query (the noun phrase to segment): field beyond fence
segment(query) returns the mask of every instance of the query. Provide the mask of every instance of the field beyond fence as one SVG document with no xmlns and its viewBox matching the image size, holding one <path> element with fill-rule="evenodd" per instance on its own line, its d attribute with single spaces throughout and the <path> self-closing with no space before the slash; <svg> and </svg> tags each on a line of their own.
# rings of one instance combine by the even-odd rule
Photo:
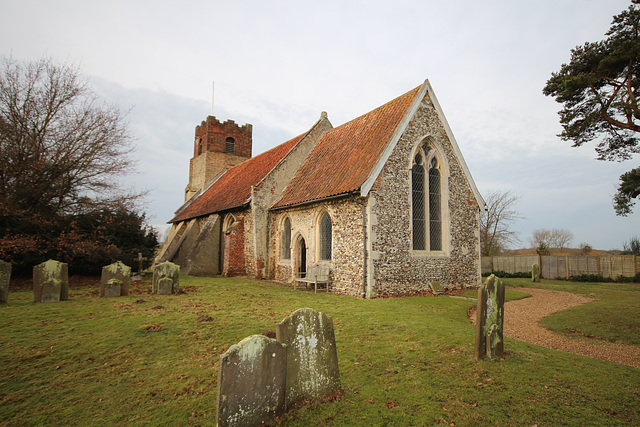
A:
<svg viewBox="0 0 640 427">
<path fill-rule="evenodd" d="M 535 263 L 541 267 L 541 277 L 548 279 L 562 278 L 567 279 L 572 276 L 588 275 L 614 279 L 620 276 L 633 277 L 640 273 L 640 257 L 633 255 L 573 256 L 562 256 L 518 255 L 516 256 L 504 256 L 482 257 L 482 273 L 488 273 L 496 271 L 501 271 L 511 274 L 527 272 L 531 272 L 531 266 Z"/>
</svg>

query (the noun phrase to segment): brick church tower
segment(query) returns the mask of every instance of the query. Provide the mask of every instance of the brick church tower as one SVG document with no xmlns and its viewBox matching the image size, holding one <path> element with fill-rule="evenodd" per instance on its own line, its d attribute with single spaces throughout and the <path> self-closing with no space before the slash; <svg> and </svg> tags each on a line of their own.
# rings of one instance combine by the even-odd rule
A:
<svg viewBox="0 0 640 427">
<path fill-rule="evenodd" d="M 252 154 L 252 124 L 246 124 L 240 127 L 232 120 L 228 120 L 222 123 L 213 116 L 208 116 L 195 130 L 194 154 L 190 161 L 189 182 L 185 190 L 185 202 L 217 177 L 224 171 L 250 158 Z"/>
</svg>

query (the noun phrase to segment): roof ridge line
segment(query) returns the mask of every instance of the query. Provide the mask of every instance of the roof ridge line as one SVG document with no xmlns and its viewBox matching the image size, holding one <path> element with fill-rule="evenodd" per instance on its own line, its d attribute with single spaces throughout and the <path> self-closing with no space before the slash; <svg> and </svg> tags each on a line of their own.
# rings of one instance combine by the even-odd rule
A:
<svg viewBox="0 0 640 427">
<path fill-rule="evenodd" d="M 278 166 L 282 164 L 292 151 L 317 127 L 318 127 L 325 118 L 333 130 L 333 126 L 329 120 L 326 112 L 322 111 L 319 119 L 313 124 L 309 130 L 300 135 L 294 138 L 300 138 L 295 144 L 294 143 L 287 153 L 283 155 L 280 159 L 268 173 L 253 187 L 259 186 Z M 293 175 L 295 176 L 298 170 L 304 163 L 304 160 Z M 292 178 L 287 185 L 283 188 L 282 193 L 291 182 L 293 178 Z M 251 195 L 248 200 L 249 202 L 251 199 Z"/>
</svg>

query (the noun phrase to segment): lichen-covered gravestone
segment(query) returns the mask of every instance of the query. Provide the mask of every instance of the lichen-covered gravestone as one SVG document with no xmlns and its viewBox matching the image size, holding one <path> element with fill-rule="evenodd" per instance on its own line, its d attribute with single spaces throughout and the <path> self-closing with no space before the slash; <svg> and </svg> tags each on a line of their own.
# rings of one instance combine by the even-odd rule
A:
<svg viewBox="0 0 640 427">
<path fill-rule="evenodd" d="M 437 295 L 441 294 L 445 292 L 445 288 L 443 287 L 439 281 L 431 281 L 433 282 L 428 282 L 429 286 L 432 290 L 433 293 Z"/>
<path fill-rule="evenodd" d="M 12 267 L 10 263 L 0 260 L 0 303 L 7 303 L 8 299 L 8 293 L 10 281 Z"/>
<path fill-rule="evenodd" d="M 504 352 L 503 339 L 504 307 L 504 302 L 505 292 L 504 285 L 501 280 L 492 274 L 478 290 L 478 297 L 476 317 L 476 331 L 475 354 L 476 359 L 480 359 L 485 356 L 490 358 L 502 356 Z"/>
<path fill-rule="evenodd" d="M 237 344 L 233 345 L 220 357 L 218 377 L 217 406 L 217 425 L 221 427 L 232 426 L 253 426 L 268 422 L 283 413 L 285 408 L 286 348 L 282 343 L 262 335 L 254 335 L 244 339 Z"/>
<path fill-rule="evenodd" d="M 540 277 L 541 273 L 540 272 L 540 268 L 538 264 L 536 263 L 535 262 L 532 266 L 532 282 L 540 282 Z"/>
<path fill-rule="evenodd" d="M 33 280 L 34 302 L 55 302 L 68 300 L 68 264 L 53 260 L 49 260 L 38 265 L 33 268 Z"/>
<path fill-rule="evenodd" d="M 276 339 L 287 346 L 287 355 L 286 406 L 287 410 L 302 402 L 335 395 L 341 388 L 336 345 L 332 318 L 324 313 L 316 311 L 310 308 L 304 308 L 296 311 L 276 326 Z"/>
<path fill-rule="evenodd" d="M 166 261 L 155 266 L 153 272 L 152 294 L 169 295 L 179 291 L 179 284 L 180 266 L 176 264 Z"/>
<path fill-rule="evenodd" d="M 120 261 L 114 263 L 103 267 L 101 276 L 100 297 L 106 297 L 127 296 L 129 293 L 129 284 L 131 273 L 131 268 Z"/>
</svg>

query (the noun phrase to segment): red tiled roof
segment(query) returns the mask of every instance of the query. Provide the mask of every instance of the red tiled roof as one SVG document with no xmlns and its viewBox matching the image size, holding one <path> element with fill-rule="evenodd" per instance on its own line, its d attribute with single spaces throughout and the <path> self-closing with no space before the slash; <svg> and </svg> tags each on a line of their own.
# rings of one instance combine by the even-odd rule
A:
<svg viewBox="0 0 640 427">
<path fill-rule="evenodd" d="M 362 116 L 324 133 L 306 160 L 273 208 L 288 206 L 348 193 L 357 190 L 369 176 L 395 131 L 405 115 L 421 87 L 417 87 L 409 92 Z"/>
<path fill-rule="evenodd" d="M 257 185 L 302 138 L 306 134 L 302 134 L 276 147 L 246 161 L 228 170 L 216 181 L 202 193 L 186 204 L 182 209 L 177 212 L 175 217 L 168 222 L 172 223 L 205 215 L 244 205 L 249 201 L 251 194 L 251 187 Z"/>
</svg>

